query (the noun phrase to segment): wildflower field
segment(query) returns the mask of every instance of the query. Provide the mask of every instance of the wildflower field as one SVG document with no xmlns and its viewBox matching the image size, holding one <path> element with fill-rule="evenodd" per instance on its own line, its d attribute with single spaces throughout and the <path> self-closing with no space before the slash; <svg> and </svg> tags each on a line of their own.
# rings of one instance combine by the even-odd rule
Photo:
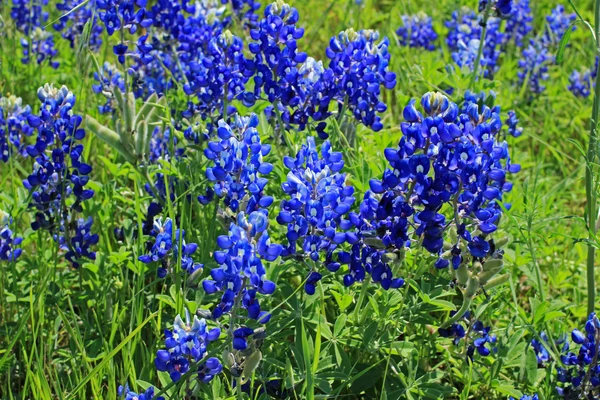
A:
<svg viewBox="0 0 600 400">
<path fill-rule="evenodd" d="M 600 94 L 598 57 L 600 53 L 600 0 L 444 0 L 423 2 L 382 0 L 129 0 L 0 0 L 0 399 L 558 399 L 600 399 L 600 300 L 595 282 L 599 277 Z"/>
</svg>

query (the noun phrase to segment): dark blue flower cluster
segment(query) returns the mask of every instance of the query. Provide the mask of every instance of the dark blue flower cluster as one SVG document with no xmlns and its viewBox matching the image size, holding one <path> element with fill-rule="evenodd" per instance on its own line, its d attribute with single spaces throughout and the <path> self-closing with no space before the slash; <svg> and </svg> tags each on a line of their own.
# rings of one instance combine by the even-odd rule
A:
<svg viewBox="0 0 600 400">
<path fill-rule="evenodd" d="M 484 12 L 488 6 L 491 7 L 490 12 L 491 12 L 498 17 L 505 19 L 510 17 L 513 5 L 513 0 L 479 0 L 479 4 L 478 8 L 480 12 Z"/>
<path fill-rule="evenodd" d="M 252 0 L 221 0 L 221 4 L 230 4 L 233 12 L 237 19 L 241 22 L 242 26 L 250 28 L 256 27 L 259 16 L 256 12 L 260 9 L 261 5 L 260 1 Z"/>
<path fill-rule="evenodd" d="M 203 119 L 219 120 L 226 113 L 230 115 L 236 111 L 229 105 L 233 99 L 242 99 L 248 77 L 244 73 L 243 43 L 240 38 L 232 35 L 228 30 L 218 36 L 212 38 L 205 53 L 199 61 L 190 61 L 189 69 L 186 73 L 187 81 L 183 88 L 187 95 L 195 94 L 200 103 L 195 107 L 195 111 L 199 112 Z M 223 107 L 228 107 L 227 111 Z"/>
<path fill-rule="evenodd" d="M 600 321 L 594 312 L 588 318 L 583 332 L 575 328 L 571 334 L 571 338 L 575 345 L 579 346 L 579 350 L 577 354 L 570 351 L 568 344 L 565 346 L 561 360 L 565 367 L 557 367 L 557 378 L 561 385 L 557 387 L 557 391 L 560 396 L 566 398 L 596 398 L 596 396 L 591 397 L 591 393 L 597 394 L 600 387 L 600 366 L 598 363 L 598 356 L 600 341 Z"/>
<path fill-rule="evenodd" d="M 185 231 L 181 229 L 177 229 L 173 233 L 173 222 L 169 217 L 163 222 L 161 218 L 153 222 L 153 229 L 150 235 L 154 237 L 154 241 L 147 241 L 146 246 L 149 254 L 139 256 L 138 259 L 145 264 L 160 263 L 156 274 L 163 279 L 169 271 L 173 272 L 178 263 L 181 262 L 181 268 L 190 274 L 204 267 L 203 264 L 197 263 L 191 257 L 196 251 L 198 247 L 196 243 L 185 243 Z M 181 247 L 181 256 L 179 256 L 180 252 Z"/>
<path fill-rule="evenodd" d="M 490 333 L 492 327 L 484 327 L 484 324 L 478 320 L 471 324 L 469 319 L 470 315 L 468 312 L 461 320 L 453 324 L 447 328 L 439 328 L 438 332 L 441 337 L 452 338 L 454 346 L 458 346 L 464 338 L 468 344 L 466 357 L 472 361 L 476 350 L 482 356 L 489 356 L 492 351 L 496 352 L 494 345 L 497 340 L 496 336 Z"/>
<path fill-rule="evenodd" d="M 25 155 L 25 138 L 32 135 L 33 129 L 27 122 L 27 118 L 31 113 L 31 109 L 29 105 L 23 106 L 21 98 L 13 96 L 0 97 L 0 160 L 6 163 L 15 150 L 19 154 Z"/>
<path fill-rule="evenodd" d="M 183 321 L 179 315 L 175 319 L 172 330 L 165 330 L 165 349 L 158 350 L 155 360 L 155 365 L 158 371 L 168 372 L 172 381 L 176 382 L 180 380 L 182 375 L 189 371 L 191 365 L 203 361 L 198 367 L 197 372 L 199 377 L 202 382 L 207 383 L 211 381 L 214 376 L 221 372 L 223 366 L 217 358 L 211 357 L 204 360 L 207 355 L 209 344 L 218 339 L 221 333 L 220 328 L 215 328 L 209 329 L 205 320 L 194 316 L 193 323 L 190 323 L 190 316 L 186 311 L 186 322 Z"/>
<path fill-rule="evenodd" d="M 282 186 L 283 191 L 289 196 L 289 200 L 282 201 L 277 219 L 278 223 L 287 227 L 288 246 L 284 248 L 282 256 L 297 255 L 297 246 L 300 242 L 302 255 L 316 264 L 320 264 L 321 254 L 327 254 L 326 269 L 335 273 L 340 267 L 340 263 L 333 261 L 333 251 L 341 244 L 347 241 L 351 243 L 356 241 L 356 234 L 344 231 L 351 226 L 349 221 L 341 220 L 349 211 L 354 202 L 354 187 L 346 185 L 346 174 L 340 172 L 344 165 L 341 152 L 331 152 L 331 145 L 328 140 L 322 144 L 320 158 L 314 139 L 310 136 L 295 157 L 284 157 L 284 165 L 291 170 Z M 315 284 L 321 279 L 321 274 L 312 269 L 304 290 L 309 294 L 314 294 Z"/>
<path fill-rule="evenodd" d="M 513 137 L 518 137 L 522 135 L 523 129 L 523 128 L 518 126 L 519 122 L 515 111 L 511 110 L 507 112 L 507 119 L 504 121 L 507 126 L 508 133 Z"/>
<path fill-rule="evenodd" d="M 163 396 L 154 397 L 154 391 L 155 391 L 154 387 L 150 387 L 143 393 L 138 394 L 130 390 L 130 389 L 127 383 L 125 386 L 119 386 L 118 390 L 118 394 L 119 398 L 123 398 L 125 400 L 164 400 Z"/>
<path fill-rule="evenodd" d="M 345 107 L 353 114 L 354 118 L 376 132 L 382 129 L 383 125 L 378 114 L 384 112 L 387 108 L 386 104 L 382 101 L 381 88 L 392 89 L 396 86 L 396 74 L 388 70 L 390 55 L 388 51 L 389 40 L 385 37 L 379 42 L 379 32 L 370 30 L 356 31 L 349 29 L 332 38 L 325 54 L 330 59 L 329 68 L 333 73 L 332 79 L 335 94 L 331 97 L 337 101 L 340 113 L 344 111 Z M 323 76 L 328 80 L 330 74 L 326 72 Z"/>
<path fill-rule="evenodd" d="M 282 246 L 271 243 L 267 230 L 268 224 L 268 213 L 264 208 L 247 215 L 242 211 L 238 214 L 236 222 L 230 224 L 228 235 L 218 236 L 217 243 L 221 250 L 214 253 L 214 258 L 219 267 L 211 271 L 211 279 L 203 280 L 203 288 L 207 294 L 222 292 L 221 302 L 213 309 L 213 318 L 218 319 L 224 314 L 230 312 L 236 303 L 246 310 L 248 317 L 264 324 L 270 320 L 271 315 L 261 309 L 257 296 L 258 293 L 268 295 L 273 293 L 275 289 L 275 283 L 267 279 L 266 270 L 261 260 L 272 261 L 278 258 L 282 251 Z"/>
<path fill-rule="evenodd" d="M 507 44 L 512 41 L 518 47 L 523 47 L 525 39 L 533 29 L 533 17 L 530 6 L 529 0 L 518 0 L 513 3 L 512 8 L 504 29 L 504 44 Z"/>
<path fill-rule="evenodd" d="M 19 237 L 15 237 L 9 227 L 12 222 L 12 218 L 2 210 L 0 210 L 0 261 L 7 261 L 12 262 L 17 260 L 22 253 L 22 249 L 14 247 L 20 245 L 23 239 Z"/>
<path fill-rule="evenodd" d="M 121 92 L 125 92 L 125 79 L 115 66 L 107 62 L 105 62 L 102 67 L 101 71 L 93 73 L 94 80 L 98 83 L 92 85 L 92 89 L 94 93 L 103 95 L 106 99 L 106 104 L 98 106 L 99 112 L 102 114 L 115 112 L 116 106 L 114 100 L 114 90 L 120 90 Z"/>
<path fill-rule="evenodd" d="M 60 32 L 63 38 L 68 40 L 73 49 L 77 41 L 82 39 L 85 25 L 91 18 L 88 43 L 84 43 L 92 50 L 99 50 L 102 44 L 102 39 L 101 37 L 103 30 L 102 26 L 98 23 L 98 17 L 94 13 L 95 0 L 91 0 L 82 5 L 83 0 L 62 0 L 64 2 L 56 4 L 56 8 L 62 15 L 58 22 L 53 25 L 54 29 Z"/>
<path fill-rule="evenodd" d="M 502 212 L 502 194 L 511 190 L 512 186 L 506 179 L 508 174 L 519 171 L 519 165 L 510 164 L 507 143 L 498 139 L 502 125 L 499 107 L 490 108 L 478 102 L 478 96 L 467 93 L 462 110 L 440 93 L 427 93 L 420 99 L 424 114 L 416 109 L 413 99 L 404 110 L 405 121 L 401 126 L 403 136 L 397 149 L 386 149 L 385 155 L 391 167 L 385 171 L 381 180 L 371 179 L 371 191 L 366 193 L 361 209 L 361 219 L 365 222 L 357 225 L 360 229 L 377 235 L 386 247 L 400 248 L 410 246 L 409 229 L 413 229 L 413 234 L 422 240 L 422 246 L 433 254 L 440 254 L 449 225 L 457 229 L 458 237 L 452 240 L 454 247 L 436 263 L 436 267 L 445 269 L 451 262 L 455 269 L 463 262 L 462 251 L 467 250 L 474 258 L 484 258 L 492 255 L 494 248 L 487 236 L 495 231 Z M 449 205 L 452 217 L 449 221 L 443 212 L 443 205 Z M 461 244 L 464 240 L 466 249 Z"/>
<path fill-rule="evenodd" d="M 58 53 L 54 46 L 54 39 L 52 34 L 44 29 L 44 25 L 48 22 L 49 13 L 42 8 L 48 4 L 48 0 L 13 0 L 10 15 L 13 20 L 18 31 L 25 35 L 21 40 L 21 45 L 23 48 L 23 53 L 22 64 L 28 64 L 33 56 L 39 65 L 46 60 L 48 60 L 52 68 L 58 68 L 59 63 L 53 60 Z"/>
<path fill-rule="evenodd" d="M 592 88 L 595 88 L 595 81 L 597 76 L 598 64 L 598 58 L 596 58 L 595 64 L 592 70 L 588 69 L 582 71 L 574 70 L 569 78 L 569 84 L 568 88 L 575 96 L 587 98 L 590 95 Z"/>
<path fill-rule="evenodd" d="M 276 107 L 280 104 L 285 107 L 297 107 L 302 100 L 298 95 L 296 87 L 298 83 L 298 66 L 307 59 L 306 53 L 298 51 L 297 40 L 302 38 L 304 34 L 304 29 L 296 27 L 299 17 L 297 10 L 282 1 L 278 1 L 267 6 L 264 11 L 264 17 L 259 23 L 257 28 L 250 31 L 250 36 L 255 42 L 249 44 L 249 49 L 253 55 L 253 59 L 245 60 L 245 76 L 254 76 L 254 92 L 244 94 L 244 102 L 248 105 L 252 105 L 258 99 L 266 99 Z"/>
<path fill-rule="evenodd" d="M 467 8 L 462 8 L 461 10 L 452 12 L 452 19 L 444 24 L 448 29 L 448 34 L 446 40 L 448 46 L 452 53 L 451 55 L 455 63 L 460 67 L 465 66 L 472 70 L 475 64 L 480 44 L 482 28 L 477 15 L 474 11 Z M 483 69 L 484 77 L 492 77 L 498 68 L 498 62 L 501 52 L 501 46 L 505 39 L 505 34 L 500 30 L 501 24 L 501 19 L 492 17 L 487 20 L 487 28 L 480 65 Z"/>
<path fill-rule="evenodd" d="M 422 12 L 415 15 L 402 15 L 403 26 L 398 29 L 396 33 L 402 46 L 408 46 L 412 48 L 422 48 L 431 51 L 435 50 L 435 41 L 437 40 L 438 36 L 432 24 L 432 18 Z"/>
<path fill-rule="evenodd" d="M 210 142 L 204 152 L 206 157 L 214 163 L 206 171 L 206 175 L 209 181 L 214 183 L 212 190 L 220 198 L 224 198 L 225 205 L 235 213 L 241 210 L 250 213 L 259 209 L 268 207 L 272 204 L 273 198 L 269 196 L 263 196 L 263 190 L 268 180 L 260 175 L 268 175 L 273 169 L 272 164 L 263 162 L 263 157 L 270 153 L 271 145 L 263 145 L 256 127 L 258 126 L 258 117 L 254 114 L 249 117 L 241 117 L 236 115 L 231 126 L 219 120 L 217 134 L 220 140 Z M 211 198 L 211 192 L 205 196 L 200 196 L 199 201 L 204 204 Z"/>
<path fill-rule="evenodd" d="M 548 67 L 553 63 L 554 59 L 553 55 L 548 51 L 548 47 L 542 41 L 531 39 L 529 46 L 523 49 L 522 58 L 518 63 L 519 67 L 518 77 L 520 86 L 527 83 L 530 92 L 534 94 L 540 94 L 546 89 L 542 82 L 548 80 L 549 76 L 548 71 Z"/>
<path fill-rule="evenodd" d="M 79 219 L 73 223 L 67 223 L 70 234 L 69 240 L 67 238 L 67 234 L 63 232 L 58 238 L 61 245 L 61 249 L 65 251 L 65 259 L 70 262 L 74 268 L 80 268 L 80 260 L 85 259 L 92 260 L 96 260 L 96 253 L 89 248 L 97 244 L 99 240 L 99 235 L 90 233 L 93 222 L 92 217 L 88 217 L 87 220 Z"/>
<path fill-rule="evenodd" d="M 91 166 L 83 161 L 83 145 L 79 143 L 85 136 L 85 131 L 81 127 L 82 117 L 72 113 L 76 97 L 64 86 L 57 90 L 51 85 L 46 85 L 38 90 L 38 97 L 42 103 L 40 115 L 30 114 L 27 119 L 29 125 L 37 130 L 38 134 L 35 144 L 26 147 L 27 154 L 35 159 L 32 173 L 22 183 L 32 193 L 31 207 L 36 209 L 35 218 L 31 225 L 34 230 L 45 229 L 53 233 L 59 242 L 69 247 L 69 258 L 72 262 L 77 255 L 92 255 L 88 248 L 89 244 L 94 244 L 94 236 L 89 236 L 89 221 L 81 225 L 75 222 L 74 213 L 82 211 L 82 203 L 94 196 L 94 190 L 84 188 L 89 180 L 89 175 L 92 170 Z M 82 248 L 72 248 L 72 239 Z M 82 238 L 75 229 L 85 231 Z"/>
<path fill-rule="evenodd" d="M 547 25 L 543 35 L 542 34 L 541 41 L 542 45 L 547 47 L 556 46 L 560 43 L 560 41 L 572 22 L 577 18 L 575 13 L 569 14 L 565 14 L 565 9 L 563 5 L 559 5 L 553 9 L 550 15 L 546 17 Z M 575 25 L 571 28 L 575 31 Z"/>
<path fill-rule="evenodd" d="M 539 400 L 538 394 L 535 394 L 531 395 L 524 395 L 519 398 L 519 400 Z M 508 398 L 511 400 L 516 400 L 512 397 Z"/>
</svg>

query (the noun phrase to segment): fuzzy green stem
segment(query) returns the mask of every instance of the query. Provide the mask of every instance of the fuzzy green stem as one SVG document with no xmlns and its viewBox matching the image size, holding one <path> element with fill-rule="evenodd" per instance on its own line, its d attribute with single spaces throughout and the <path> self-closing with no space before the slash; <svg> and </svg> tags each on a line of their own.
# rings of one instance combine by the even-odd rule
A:
<svg viewBox="0 0 600 400">
<path fill-rule="evenodd" d="M 487 31 L 487 24 L 490 14 L 492 1 L 488 1 L 484 11 L 482 22 L 482 29 L 480 37 L 480 41 L 479 45 L 478 52 L 473 70 L 469 87 L 472 88 L 474 84 L 477 77 L 478 71 L 483 53 L 483 51 L 485 44 L 485 39 Z"/>
<path fill-rule="evenodd" d="M 596 161 L 597 151 L 597 130 L 600 111 L 600 76 L 596 76 L 596 80 L 595 91 L 592 114 L 590 132 L 590 137 L 586 161 L 586 220 L 588 227 L 588 237 L 589 241 L 588 245 L 587 266 L 588 308 L 588 314 L 592 313 L 595 308 L 595 278 L 594 274 L 595 260 L 595 249 L 592 243 L 595 239 L 596 233 L 596 201 L 597 201 L 594 184 L 594 176 L 593 165 Z M 595 5 L 596 54 L 600 57 L 600 0 L 596 0 Z M 600 71 L 600 64 L 597 70 Z"/>
<path fill-rule="evenodd" d="M 473 299 L 473 296 L 467 296 L 465 295 L 464 299 L 463 297 L 463 302 L 460 309 L 450 318 L 443 323 L 440 327 L 441 328 L 445 328 L 455 323 L 464 316 L 465 312 L 468 311 L 469 308 Z"/>
<path fill-rule="evenodd" d="M 362 286 L 358 301 L 355 308 L 354 313 L 354 319 L 355 321 L 359 321 L 362 305 L 366 296 L 369 287 L 371 282 L 371 275 L 368 274 L 364 280 L 362 284 Z"/>
</svg>

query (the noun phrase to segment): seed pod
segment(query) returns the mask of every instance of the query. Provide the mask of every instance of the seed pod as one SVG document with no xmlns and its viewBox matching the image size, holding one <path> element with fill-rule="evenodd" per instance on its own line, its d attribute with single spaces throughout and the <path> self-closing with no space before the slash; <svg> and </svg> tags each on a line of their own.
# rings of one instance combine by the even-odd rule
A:
<svg viewBox="0 0 600 400">
<path fill-rule="evenodd" d="M 503 247 L 508 244 L 509 240 L 508 236 L 504 236 L 504 237 L 494 241 L 494 243 L 497 249 Z"/>
<path fill-rule="evenodd" d="M 467 287 L 465 291 L 465 296 L 470 298 L 474 297 L 476 293 L 480 286 L 479 282 L 479 278 L 475 276 L 471 276 L 468 283 L 467 282 Z"/>
<path fill-rule="evenodd" d="M 501 259 L 488 259 L 483 265 L 483 271 L 487 271 L 492 270 L 498 268 L 502 268 L 503 266 L 503 260 Z"/>
<path fill-rule="evenodd" d="M 467 284 L 470 275 L 465 263 L 461 263 L 457 269 L 455 270 L 457 281 L 460 285 L 464 285 Z"/>
<path fill-rule="evenodd" d="M 262 359 L 262 354 L 260 350 L 255 350 L 245 361 L 242 376 L 246 378 L 250 378 L 253 372 L 258 366 L 260 362 Z"/>
<path fill-rule="evenodd" d="M 502 274 L 504 275 L 497 276 L 489 280 L 485 286 L 486 289 L 490 289 L 497 286 L 501 285 L 507 282 L 510 278 L 510 274 Z"/>
</svg>

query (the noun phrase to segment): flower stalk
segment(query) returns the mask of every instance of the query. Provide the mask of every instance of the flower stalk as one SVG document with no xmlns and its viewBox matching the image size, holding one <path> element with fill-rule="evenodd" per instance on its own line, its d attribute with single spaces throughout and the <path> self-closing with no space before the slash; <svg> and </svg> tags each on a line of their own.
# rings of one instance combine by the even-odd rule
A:
<svg viewBox="0 0 600 400">
<path fill-rule="evenodd" d="M 597 156 L 598 128 L 598 122 L 600 114 L 600 84 L 598 75 L 597 74 L 590 130 L 590 136 L 586 161 L 586 220 L 588 227 L 588 241 L 587 269 L 588 302 L 587 309 L 588 315 L 594 311 L 595 297 L 595 277 L 594 273 L 595 261 L 595 249 L 593 243 L 597 232 L 595 220 L 597 211 L 596 205 L 597 199 L 594 184 L 594 173 L 593 166 L 596 161 Z M 598 38 L 600 37 L 600 0 L 596 0 L 595 5 L 596 56 L 600 56 L 600 42 Z M 600 64 L 596 67 L 600 72 Z"/>
</svg>

